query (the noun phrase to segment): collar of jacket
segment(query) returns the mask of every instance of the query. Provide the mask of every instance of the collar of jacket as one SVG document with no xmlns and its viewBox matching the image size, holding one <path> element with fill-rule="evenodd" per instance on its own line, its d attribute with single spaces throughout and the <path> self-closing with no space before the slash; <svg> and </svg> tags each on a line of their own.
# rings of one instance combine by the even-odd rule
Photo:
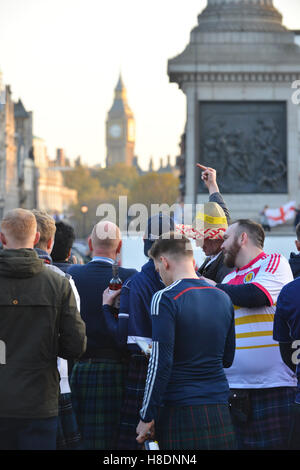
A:
<svg viewBox="0 0 300 470">
<path fill-rule="evenodd" d="M 42 260 L 40 260 L 37 254 L 34 249 L 4 249 L 0 251 L 0 276 L 4 277 L 15 278 L 29 278 L 37 274 L 43 270 L 44 264 Z"/>
<path fill-rule="evenodd" d="M 98 256 L 94 256 L 90 262 L 104 262 L 110 264 L 114 264 L 115 262 L 116 261 L 110 258 Z"/>
<path fill-rule="evenodd" d="M 35 250 L 37 253 L 39 258 L 43 260 L 45 264 L 53 264 L 51 256 L 46 252 L 46 251 L 39 248 L 35 248 Z"/>
<path fill-rule="evenodd" d="M 165 286 L 162 281 L 159 274 L 156 270 L 155 267 L 154 262 L 152 259 L 148 259 L 150 260 L 145 264 L 142 267 L 141 271 L 148 277 L 154 281 L 159 283 L 163 286 L 160 288 L 164 288 Z"/>
</svg>

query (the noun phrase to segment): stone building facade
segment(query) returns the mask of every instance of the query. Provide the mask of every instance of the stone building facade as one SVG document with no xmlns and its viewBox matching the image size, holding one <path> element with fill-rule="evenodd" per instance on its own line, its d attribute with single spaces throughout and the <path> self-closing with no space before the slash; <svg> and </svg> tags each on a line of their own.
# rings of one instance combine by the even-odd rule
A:
<svg viewBox="0 0 300 470">
<path fill-rule="evenodd" d="M 12 100 L 12 96 L 10 87 L 6 85 L 4 92 L 4 102 L 0 108 L 0 218 L 6 212 L 18 206 L 19 202 L 18 179 L 17 150 L 15 139 L 14 103 Z"/>
<path fill-rule="evenodd" d="M 300 79 L 300 48 L 295 41 L 295 34 L 283 26 L 281 15 L 270 0 L 208 0 L 207 6 L 198 17 L 198 25 L 192 30 L 189 44 L 181 54 L 168 61 L 169 81 L 177 83 L 187 97 L 187 119 L 184 140 L 183 162 L 181 157 L 182 186 L 181 190 L 186 203 L 202 202 L 205 189 L 200 178 L 200 171 L 195 168 L 197 162 L 217 168 L 221 190 L 225 195 L 233 217 L 254 217 L 264 205 L 278 207 L 290 200 L 300 201 L 299 175 L 300 171 L 299 154 L 300 108 L 292 102 L 292 83 Z"/>
<path fill-rule="evenodd" d="M 77 191 L 65 187 L 63 179 L 63 173 L 57 168 L 51 166 L 47 153 L 45 142 L 41 139 L 33 138 L 33 113 L 26 110 L 21 100 L 15 103 L 12 98 L 11 90 L 9 86 L 2 88 L 0 80 L 0 221 L 5 212 L 18 207 L 29 209 L 38 208 L 51 212 L 65 213 L 70 205 L 77 203 Z"/>
<path fill-rule="evenodd" d="M 64 185 L 63 174 L 63 170 L 52 165 L 49 159 L 46 144 L 44 140 L 35 136 L 33 139 L 33 144 L 35 163 L 38 172 L 37 195 L 37 206 L 40 210 L 44 210 L 50 213 L 66 214 L 70 205 L 77 203 L 77 191 L 69 188 Z M 62 160 L 58 163 L 62 164 Z"/>
<path fill-rule="evenodd" d="M 36 197 L 37 189 L 37 174 L 34 162 L 33 145 L 33 113 L 26 110 L 21 100 L 14 104 L 15 132 L 15 141 L 17 149 L 17 163 L 18 181 L 19 203 L 19 207 L 30 209 L 37 206 L 37 201 Z"/>
</svg>

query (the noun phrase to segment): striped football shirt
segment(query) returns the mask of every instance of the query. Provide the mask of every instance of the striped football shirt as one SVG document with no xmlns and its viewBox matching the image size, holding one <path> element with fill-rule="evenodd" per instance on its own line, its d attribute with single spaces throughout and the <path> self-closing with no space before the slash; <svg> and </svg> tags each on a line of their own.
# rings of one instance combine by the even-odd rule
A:
<svg viewBox="0 0 300 470">
<path fill-rule="evenodd" d="M 257 308 L 247 308 L 235 306 L 236 355 L 232 367 L 225 372 L 231 388 L 270 388 L 292 386 L 296 385 L 294 374 L 282 361 L 279 349 L 279 344 L 273 340 L 273 324 L 277 299 L 283 286 L 291 281 L 293 277 L 288 261 L 279 254 L 272 254 L 268 255 L 263 252 L 243 268 L 234 271 L 225 277 L 222 283 L 234 286 L 252 284 L 259 288 L 269 299 L 270 305 Z"/>
</svg>

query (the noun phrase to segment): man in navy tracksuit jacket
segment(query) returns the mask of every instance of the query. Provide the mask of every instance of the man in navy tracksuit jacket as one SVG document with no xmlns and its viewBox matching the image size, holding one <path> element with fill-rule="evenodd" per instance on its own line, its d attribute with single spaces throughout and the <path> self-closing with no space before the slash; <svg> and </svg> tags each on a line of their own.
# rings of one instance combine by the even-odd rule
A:
<svg viewBox="0 0 300 470">
<path fill-rule="evenodd" d="M 194 269 L 193 251 L 190 242 L 184 237 L 179 241 L 172 233 L 169 240 L 159 239 L 150 250 L 150 255 L 153 259 L 162 279 L 167 287 L 154 294 L 151 305 L 152 329 L 152 351 L 149 363 L 146 386 L 140 416 L 141 420 L 137 429 L 138 436 L 137 440 L 141 443 L 151 435 L 158 439 L 160 448 L 164 450 L 203 449 L 235 449 L 235 437 L 228 406 L 229 386 L 223 368 L 232 366 L 235 350 L 235 333 L 233 304 L 227 294 L 199 279 Z"/>
</svg>

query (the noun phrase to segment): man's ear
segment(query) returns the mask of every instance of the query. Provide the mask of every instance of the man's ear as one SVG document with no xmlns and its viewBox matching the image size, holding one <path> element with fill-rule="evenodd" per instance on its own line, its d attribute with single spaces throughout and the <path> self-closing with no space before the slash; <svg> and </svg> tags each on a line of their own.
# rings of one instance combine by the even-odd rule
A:
<svg viewBox="0 0 300 470">
<path fill-rule="evenodd" d="M 54 238 L 52 238 L 48 240 L 47 245 L 47 251 L 50 251 L 51 253 L 54 243 Z"/>
<path fill-rule="evenodd" d="M 162 257 L 161 255 L 160 260 L 163 265 L 165 270 L 167 270 L 168 269 L 170 265 L 169 266 L 169 262 L 167 258 L 163 256 Z"/>
<path fill-rule="evenodd" d="M 40 237 L 40 232 L 36 232 L 36 233 L 33 244 L 35 246 L 39 243 Z"/>
<path fill-rule="evenodd" d="M 299 250 L 300 252 L 300 242 L 297 240 L 296 239 L 295 244 L 298 252 Z"/>
<path fill-rule="evenodd" d="M 93 249 L 91 237 L 88 238 L 88 243 L 89 249 L 92 253 L 93 251 Z"/>
<path fill-rule="evenodd" d="M 249 238 L 247 233 L 245 232 L 243 232 L 240 237 L 241 243 L 241 245 L 245 245 L 247 243 L 248 239 Z"/>
<path fill-rule="evenodd" d="M 119 254 L 121 252 L 122 244 L 122 240 L 120 240 L 120 241 L 117 248 L 116 253 L 117 254 Z"/>
<path fill-rule="evenodd" d="M 3 246 L 6 246 L 7 242 L 6 241 L 5 235 L 1 232 L 0 233 L 0 240 Z"/>
</svg>

